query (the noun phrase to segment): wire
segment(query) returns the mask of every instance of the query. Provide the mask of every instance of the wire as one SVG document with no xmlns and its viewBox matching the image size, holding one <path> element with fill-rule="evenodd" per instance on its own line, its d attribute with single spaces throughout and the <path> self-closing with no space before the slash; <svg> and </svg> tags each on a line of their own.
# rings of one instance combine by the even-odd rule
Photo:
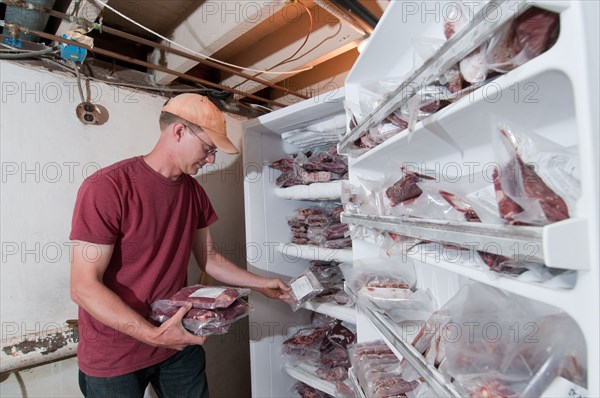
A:
<svg viewBox="0 0 600 398">
<path fill-rule="evenodd" d="M 253 72 L 262 73 L 274 74 L 278 75 L 293 74 L 306 71 L 312 69 L 312 67 L 303 68 L 291 71 L 281 72 L 276 72 L 265 70 L 259 70 L 228 63 L 205 55 L 173 41 L 146 27 L 123 14 L 107 4 L 99 0 L 92 0 L 95 2 L 110 10 L 130 22 L 150 33 L 170 43 L 204 59 L 210 60 L 217 63 L 239 69 Z"/>
<path fill-rule="evenodd" d="M 45 49 L 36 51 L 30 51 L 26 50 L 21 52 L 0 54 L 0 59 L 23 59 L 33 57 L 50 54 L 59 50 L 55 47 Z"/>
<path fill-rule="evenodd" d="M 293 54 L 282 61 L 267 69 L 267 71 L 294 60 L 294 57 L 304 48 L 308 41 L 312 33 L 314 24 L 312 14 L 309 8 L 305 5 L 299 0 L 295 1 L 302 6 L 308 14 L 309 18 L 309 28 L 304 40 L 304 41 L 301 45 Z M 245 79 L 245 80 L 232 87 L 236 88 L 246 83 L 250 79 Z M 261 73 L 259 73 L 253 76 L 256 77 Z"/>
<path fill-rule="evenodd" d="M 187 89 L 183 88 L 172 88 L 164 86 L 157 86 L 141 85 L 130 83 L 119 82 L 106 79 L 102 79 L 88 76 L 87 78 L 90 80 L 116 86 L 121 86 L 140 89 L 153 91 L 170 92 L 176 93 L 199 92 L 221 92 L 220 90 L 216 90 L 208 87 L 199 88 L 195 89 L 191 88 Z M 76 75 L 76 69 L 75 69 L 56 60 L 49 58 L 43 58 L 43 60 L 49 62 L 66 70 Z"/>
<path fill-rule="evenodd" d="M 81 102 L 86 102 L 85 98 L 84 97 L 83 91 L 81 83 L 81 75 L 76 63 L 74 62 L 76 61 L 69 61 L 72 63 L 77 79 L 77 83 L 80 96 L 81 100 Z"/>
</svg>

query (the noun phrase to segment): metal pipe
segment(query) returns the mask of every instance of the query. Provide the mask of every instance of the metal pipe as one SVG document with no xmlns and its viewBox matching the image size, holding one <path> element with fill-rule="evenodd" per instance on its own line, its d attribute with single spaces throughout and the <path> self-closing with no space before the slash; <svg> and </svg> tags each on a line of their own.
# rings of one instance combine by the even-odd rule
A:
<svg viewBox="0 0 600 398">
<path fill-rule="evenodd" d="M 24 31 L 46 39 L 72 45 L 83 48 L 89 51 L 93 52 L 123 61 L 141 66 L 150 69 L 158 70 L 163 72 L 177 76 L 183 79 L 222 90 L 237 94 L 263 102 L 282 107 L 287 105 L 268 99 L 267 99 L 232 88 L 218 84 L 161 66 L 126 56 L 107 50 L 96 47 L 92 48 L 79 42 L 58 37 L 58 36 L 20 26 L 20 28 Z"/>
<path fill-rule="evenodd" d="M 50 328 L 38 332 L 26 334 L 8 339 L 2 343 L 2 348 L 0 352 L 0 374 L 37 366 L 47 363 L 75 356 L 79 339 L 79 335 L 77 327 L 69 326 L 64 327 Z"/>
<path fill-rule="evenodd" d="M 25 2 L 14 3 L 9 0 L 0 0 L 0 3 L 8 4 L 12 4 L 16 7 L 20 7 L 32 10 L 49 15 L 56 18 L 84 25 L 84 26 L 91 27 L 116 36 L 130 40 L 137 43 L 149 46 L 162 51 L 166 51 L 214 68 L 237 75 L 291 95 L 304 99 L 308 99 L 311 97 L 304 95 L 251 75 L 248 75 L 233 68 L 190 54 L 186 52 L 157 43 L 104 25 L 95 24 L 81 18 L 75 18 L 64 13 Z"/>
</svg>

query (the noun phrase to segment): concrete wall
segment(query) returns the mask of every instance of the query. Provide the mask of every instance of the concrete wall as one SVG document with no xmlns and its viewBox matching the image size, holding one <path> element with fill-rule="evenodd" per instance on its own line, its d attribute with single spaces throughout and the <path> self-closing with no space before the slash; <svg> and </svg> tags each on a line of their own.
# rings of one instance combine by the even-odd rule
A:
<svg viewBox="0 0 600 398">
<path fill-rule="evenodd" d="M 77 308 L 69 299 L 69 235 L 72 210 L 78 187 L 86 176 L 121 159 L 147 153 L 153 146 L 159 134 L 158 115 L 165 98 L 92 82 L 92 101 L 106 107 L 111 115 L 105 126 L 85 126 L 75 117 L 75 107 L 80 101 L 74 78 L 69 75 L 59 74 L 7 61 L 0 61 L 0 153 L 2 169 L 1 202 L 1 252 L 2 262 L 0 270 L 2 343 L 35 332 L 43 333 L 51 328 L 64 326 L 66 320 L 77 318 Z M 78 388 L 76 359 L 70 359 L 0 377 L 0 397 L 76 397 L 81 395 Z M 248 341 L 228 337 L 209 339 L 206 348 L 209 354 L 208 368 L 212 397 L 249 396 Z M 199 176 L 221 217 L 213 232 L 216 242 L 235 241 L 234 246 L 244 247 L 243 210 L 243 187 L 240 167 L 238 177 L 221 178 L 221 167 L 204 176 Z M 241 156 L 218 159 L 223 169 L 235 172 L 236 162 L 241 164 Z M 224 360 L 229 354 L 236 357 L 236 382 L 232 382 L 231 364 Z M 241 137 L 239 122 L 228 117 L 230 128 L 239 141 Z M 228 374 L 227 383 L 220 382 L 220 374 Z M 220 392 L 221 384 L 226 384 L 224 392 Z M 189 278 L 197 281 L 197 273 Z"/>
</svg>

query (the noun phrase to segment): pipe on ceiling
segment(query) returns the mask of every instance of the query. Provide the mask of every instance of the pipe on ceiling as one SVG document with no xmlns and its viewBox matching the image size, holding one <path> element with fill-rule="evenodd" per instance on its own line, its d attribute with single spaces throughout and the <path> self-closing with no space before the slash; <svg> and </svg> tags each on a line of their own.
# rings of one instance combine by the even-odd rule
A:
<svg viewBox="0 0 600 398">
<path fill-rule="evenodd" d="M 235 69 L 212 61 L 201 58 L 183 51 L 154 42 L 113 28 L 103 25 L 94 24 L 86 20 L 85 22 L 101 31 L 141 44 L 163 51 L 169 52 L 208 66 L 240 76 L 266 86 L 303 99 L 309 99 L 309 97 L 265 80 L 246 74 Z M 60 19 L 76 23 L 83 23 L 80 19 L 75 20 L 69 15 L 29 2 L 19 1 L 14 7 L 26 8 L 28 11 L 32 10 L 36 12 L 44 14 Z M 11 0 L 0 0 L 0 3 L 11 4 Z M 9 20 L 20 25 L 25 25 L 16 21 Z M 43 30 L 32 27 L 32 29 Z"/>
<path fill-rule="evenodd" d="M 183 79 L 229 92 L 281 107 L 286 107 L 286 105 L 269 99 L 264 98 L 235 89 L 215 83 L 199 78 L 158 65 L 147 62 L 96 47 L 92 48 L 76 41 L 62 38 L 54 35 L 20 26 L 19 27 L 24 31 L 35 35 L 45 39 L 76 46 L 87 50 L 93 53 L 97 53 L 111 58 L 141 66 L 146 68 L 160 71 L 177 76 Z"/>
</svg>

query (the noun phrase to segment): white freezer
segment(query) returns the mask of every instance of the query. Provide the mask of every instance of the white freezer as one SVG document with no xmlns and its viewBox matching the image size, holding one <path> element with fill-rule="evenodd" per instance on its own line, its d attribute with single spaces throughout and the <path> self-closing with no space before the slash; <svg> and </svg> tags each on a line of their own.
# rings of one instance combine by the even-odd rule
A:
<svg viewBox="0 0 600 398">
<path fill-rule="evenodd" d="M 600 312 L 597 307 L 600 301 L 599 218 L 599 140 L 598 57 L 599 35 L 597 19 L 600 3 L 592 1 L 540 1 L 537 5 L 559 13 L 561 26 L 558 42 L 548 51 L 418 124 L 411 135 L 403 132 L 361 156 L 350 158 L 350 180 L 355 182 L 358 176 L 380 177 L 391 162 L 415 164 L 427 169 L 439 170 L 449 175 L 481 172 L 487 162 L 494 157 L 490 128 L 493 117 L 506 118 L 564 146 L 577 146 L 580 161 L 582 191 L 575 212 L 569 220 L 529 230 L 522 236 L 505 227 L 483 232 L 476 239 L 501 238 L 511 243 L 533 242 L 541 257 L 549 266 L 577 270 L 577 282 L 572 289 L 561 289 L 551 284 L 534 284 L 501 276 L 492 277 L 467 263 L 456 263 L 419 253 L 411 256 L 417 267 L 418 285 L 431 290 L 440 306 L 449 300 L 467 280 L 473 280 L 560 308 L 573 318 L 586 339 L 588 396 L 600 397 Z M 289 199 L 273 192 L 275 174 L 264 165 L 299 149 L 281 142 L 280 134 L 344 112 L 342 100 L 359 101 L 360 85 L 373 80 L 409 76 L 414 66 L 413 39 L 420 37 L 443 38 L 440 15 L 451 2 L 397 2 L 391 3 L 347 80 L 345 90 L 306 101 L 245 123 L 244 159 L 246 172 L 245 193 L 247 242 L 256 253 L 249 253 L 249 261 L 256 271 L 281 275 L 290 278 L 303 272 L 309 260 L 325 253 L 290 254 L 289 231 L 284 218 L 305 202 Z M 269 303 L 255 296 L 250 299 L 256 307 L 249 320 L 261 338 L 251 340 L 252 390 L 254 397 L 274 397 L 295 396 L 289 389 L 295 380 L 284 370 L 280 344 L 290 327 L 309 323 L 309 311 L 292 312 L 286 304 Z M 410 355 L 376 316 L 361 311 L 357 316 L 359 340 L 363 341 L 384 336 L 399 356 Z M 355 241 L 352 250 L 354 259 L 380 256 L 380 248 L 367 242 Z M 347 222 L 385 228 L 399 227 L 393 223 L 381 223 L 349 216 Z M 436 234 L 435 226 L 415 225 L 426 234 Z M 511 1 L 502 6 L 517 9 L 529 2 Z M 451 396 L 453 392 L 441 383 L 437 394 Z M 456 237 L 462 234 L 461 225 L 444 232 Z M 355 137 L 348 137 L 340 145 L 341 153 Z M 445 133 L 452 138 L 452 143 L 443 138 Z"/>
</svg>

